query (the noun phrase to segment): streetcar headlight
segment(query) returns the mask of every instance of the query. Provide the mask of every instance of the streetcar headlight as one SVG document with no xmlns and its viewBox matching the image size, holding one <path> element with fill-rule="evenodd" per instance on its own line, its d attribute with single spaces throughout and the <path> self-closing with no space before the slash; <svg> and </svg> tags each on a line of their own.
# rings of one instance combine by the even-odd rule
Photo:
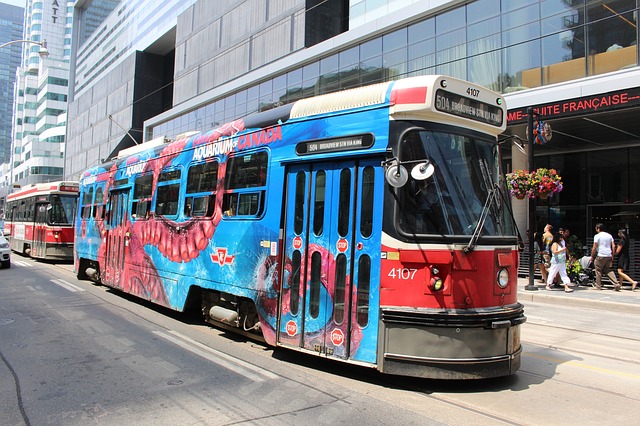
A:
<svg viewBox="0 0 640 426">
<path fill-rule="evenodd" d="M 509 273 L 506 268 L 502 268 L 498 271 L 497 278 L 497 285 L 501 288 L 503 289 L 507 287 L 509 280 Z"/>
<path fill-rule="evenodd" d="M 430 283 L 430 284 L 432 291 L 440 291 L 442 290 L 444 285 L 442 279 L 438 277 L 432 277 Z"/>
</svg>

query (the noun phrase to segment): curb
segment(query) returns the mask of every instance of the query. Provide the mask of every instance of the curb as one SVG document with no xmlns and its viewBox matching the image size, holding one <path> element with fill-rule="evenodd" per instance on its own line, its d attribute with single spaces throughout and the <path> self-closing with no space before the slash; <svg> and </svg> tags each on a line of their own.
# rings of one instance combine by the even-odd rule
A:
<svg viewBox="0 0 640 426">
<path fill-rule="evenodd" d="M 640 303 L 629 303 L 587 298 L 581 297 L 575 297 L 577 293 L 565 294 L 561 291 L 557 291 L 558 295 L 554 295 L 542 293 L 541 290 L 534 291 L 518 290 L 518 301 L 522 303 L 530 302 L 551 304 L 611 311 L 640 315 Z M 587 289 L 585 291 L 592 291 Z"/>
</svg>

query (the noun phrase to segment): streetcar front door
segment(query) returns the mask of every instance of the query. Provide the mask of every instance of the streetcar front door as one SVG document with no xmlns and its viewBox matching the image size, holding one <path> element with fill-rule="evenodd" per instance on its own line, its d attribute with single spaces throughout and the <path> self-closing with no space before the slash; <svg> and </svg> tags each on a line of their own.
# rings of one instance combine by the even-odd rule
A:
<svg viewBox="0 0 640 426">
<path fill-rule="evenodd" d="M 36 211 L 34 225 L 33 239 L 31 247 L 31 256 L 35 258 L 44 258 L 46 255 L 46 243 L 48 207 L 51 206 L 47 203 L 38 203 L 36 206 Z"/>
<path fill-rule="evenodd" d="M 381 204 L 380 198 L 374 201 L 375 187 L 381 187 L 382 179 L 379 161 L 352 161 L 348 162 L 311 164 L 290 166 L 287 172 L 286 189 L 286 208 L 284 242 L 283 280 L 279 306 L 278 342 L 283 345 L 303 348 L 329 356 L 375 362 L 379 295 L 375 281 L 379 282 L 379 273 L 373 273 L 372 261 L 379 264 L 381 221 L 381 205 L 375 210 L 375 203 Z"/>
<path fill-rule="evenodd" d="M 120 283 L 120 276 L 125 267 L 124 261 L 129 239 L 128 218 L 129 189 L 123 190 L 112 191 L 109 196 L 108 209 L 108 216 L 105 221 L 106 235 L 106 256 L 103 263 L 104 269 L 101 276 L 104 284 L 115 287 L 123 287 Z"/>
</svg>

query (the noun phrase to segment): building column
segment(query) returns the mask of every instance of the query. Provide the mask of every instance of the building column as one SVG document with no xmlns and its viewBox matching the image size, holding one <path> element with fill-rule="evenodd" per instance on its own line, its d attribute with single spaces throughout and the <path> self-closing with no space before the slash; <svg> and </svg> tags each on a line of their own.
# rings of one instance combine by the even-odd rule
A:
<svg viewBox="0 0 640 426">
<path fill-rule="evenodd" d="M 528 207 L 529 199 L 527 198 L 520 200 L 511 196 L 513 214 L 519 231 L 524 241 L 528 241 L 527 231 L 528 227 Z M 523 169 L 528 171 L 528 156 L 512 146 L 512 171 Z"/>
</svg>

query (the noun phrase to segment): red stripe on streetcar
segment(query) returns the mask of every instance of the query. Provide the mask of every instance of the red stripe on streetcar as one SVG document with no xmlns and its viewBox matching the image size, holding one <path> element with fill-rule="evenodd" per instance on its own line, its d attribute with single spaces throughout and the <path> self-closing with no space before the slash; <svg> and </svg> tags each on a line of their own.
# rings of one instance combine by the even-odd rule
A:
<svg viewBox="0 0 640 426">
<path fill-rule="evenodd" d="M 426 101 L 427 91 L 427 87 L 411 87 L 409 88 L 393 89 L 391 95 L 391 104 L 424 104 Z"/>
</svg>

